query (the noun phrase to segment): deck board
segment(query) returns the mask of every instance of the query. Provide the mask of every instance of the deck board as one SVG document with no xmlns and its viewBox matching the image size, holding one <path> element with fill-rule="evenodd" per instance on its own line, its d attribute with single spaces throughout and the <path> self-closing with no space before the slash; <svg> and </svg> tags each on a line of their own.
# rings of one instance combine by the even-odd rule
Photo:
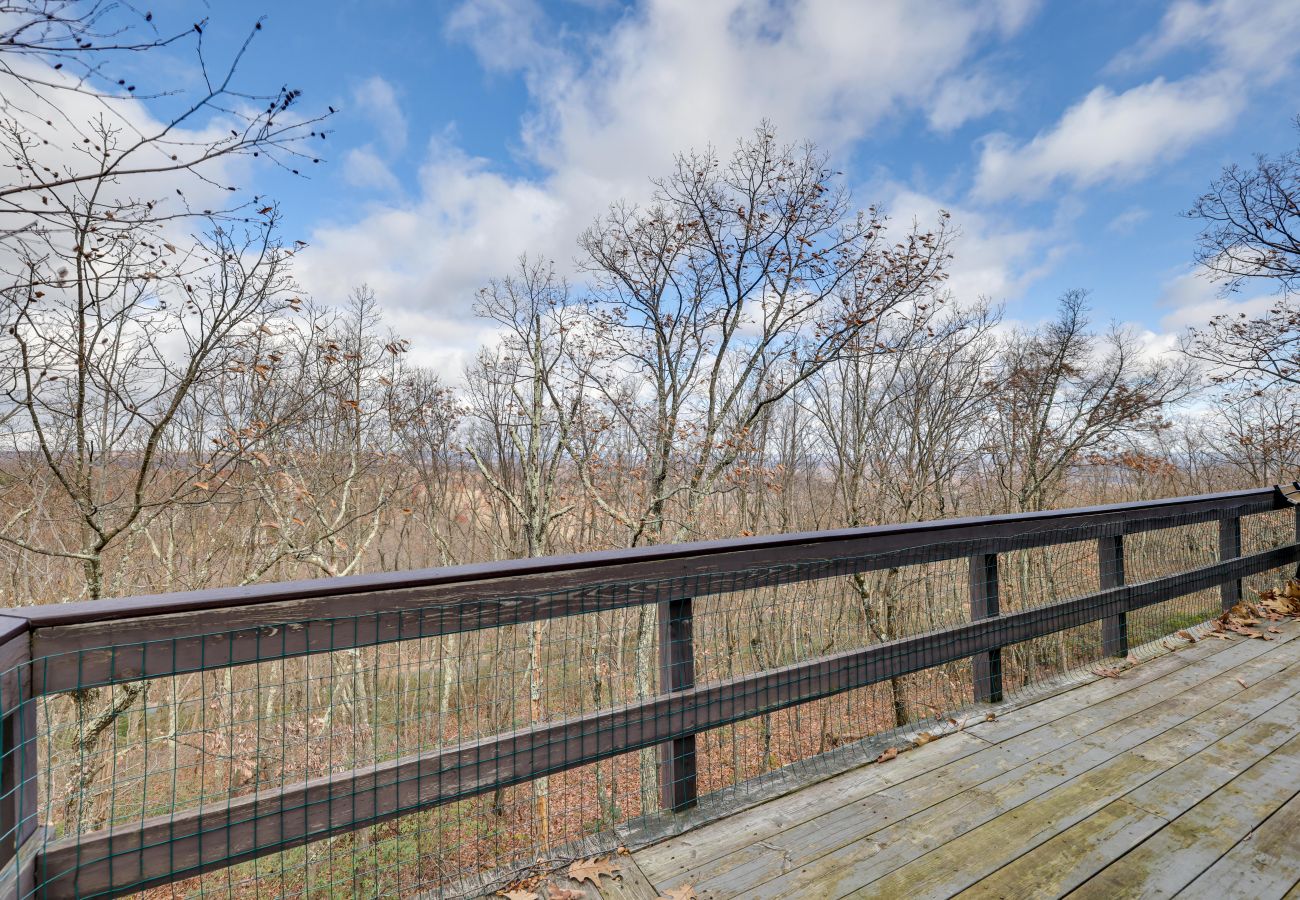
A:
<svg viewBox="0 0 1300 900">
<path fill-rule="evenodd" d="M 1300 883 L 1300 794 L 1296 794 L 1282 807 L 1196 879 L 1182 892 L 1187 896 L 1232 896 L 1235 891 L 1263 900 L 1283 897 Z"/>
<path fill-rule="evenodd" d="M 864 766 L 636 852 L 634 856 L 649 885 L 659 893 L 688 884 L 709 900 L 792 897 L 940 897 L 1107 896 L 1231 896 L 1248 882 L 1252 896 L 1300 895 L 1300 623 L 1289 621 L 1272 640 L 1206 640 L 1140 664 L 1116 678 L 1100 678 L 1060 691 L 907 752 L 888 764 Z"/>
</svg>

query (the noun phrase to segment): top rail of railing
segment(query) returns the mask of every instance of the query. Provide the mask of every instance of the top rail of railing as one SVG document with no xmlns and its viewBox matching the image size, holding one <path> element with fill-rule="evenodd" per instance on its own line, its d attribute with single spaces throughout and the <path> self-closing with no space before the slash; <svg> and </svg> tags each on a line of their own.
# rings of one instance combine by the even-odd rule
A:
<svg viewBox="0 0 1300 900">
<path fill-rule="evenodd" d="M 976 552 L 998 552 L 1056 543 L 1055 531 L 1069 530 L 1074 540 L 1157 529 L 1170 521 L 1214 520 L 1290 507 L 1276 486 L 1184 497 L 1066 509 L 682 543 L 384 573 L 296 581 L 4 609 L 0 615 L 26 621 L 32 629 L 91 624 L 146 617 L 219 612 L 268 605 L 325 600 L 347 608 L 338 610 L 348 615 L 387 611 L 423 599 L 442 600 L 448 588 L 457 593 L 472 584 L 510 580 L 511 593 L 555 590 L 622 579 L 635 580 L 684 574 L 723 575 L 762 565 L 822 558 L 870 557 L 878 565 L 889 565 L 885 554 L 933 546 L 930 561 L 945 559 L 940 544 L 954 544 L 950 559 Z M 319 611 L 315 604 L 302 610 L 308 617 Z"/>
</svg>

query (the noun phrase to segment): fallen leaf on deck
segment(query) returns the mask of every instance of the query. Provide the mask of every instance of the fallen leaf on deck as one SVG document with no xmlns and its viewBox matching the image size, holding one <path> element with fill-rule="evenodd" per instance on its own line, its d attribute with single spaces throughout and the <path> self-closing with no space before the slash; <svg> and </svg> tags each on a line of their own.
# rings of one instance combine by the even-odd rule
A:
<svg viewBox="0 0 1300 900">
<path fill-rule="evenodd" d="M 542 900 L 538 894 L 531 891 L 519 889 L 498 892 L 498 896 L 502 896 L 510 900 Z"/>
<path fill-rule="evenodd" d="M 1280 629 L 1275 626 L 1269 626 L 1266 630 L 1270 633 L 1276 634 L 1281 633 L 1281 629 Z"/>
<path fill-rule="evenodd" d="M 1102 677 L 1111 678 L 1115 678 L 1122 674 L 1121 670 L 1115 668 L 1105 667 L 1099 667 L 1091 671 L 1095 674 Z"/>
<path fill-rule="evenodd" d="M 934 740 L 935 736 L 926 732 L 920 732 L 914 736 L 913 743 L 917 746 L 922 746 Z"/>
<path fill-rule="evenodd" d="M 985 714 L 984 721 L 994 721 L 997 717 L 995 713 L 989 712 Z"/>
<path fill-rule="evenodd" d="M 1126 657 L 1126 662 L 1130 665 L 1137 665 L 1140 661 L 1135 655 L 1131 654 Z"/>
<path fill-rule="evenodd" d="M 565 888 L 561 888 L 553 886 L 549 888 L 547 900 L 586 900 L 586 896 L 582 891 Z"/>
<path fill-rule="evenodd" d="M 1182 638 L 1190 643 L 1195 643 L 1198 639 L 1187 630 L 1180 630 L 1175 634 L 1179 637 Z"/>
<path fill-rule="evenodd" d="M 1243 678 L 1239 677 L 1235 680 L 1244 688 L 1248 688 L 1249 686 Z"/>
<path fill-rule="evenodd" d="M 684 884 L 668 891 L 663 895 L 656 898 L 656 900 L 700 900 L 693 886 L 689 884 Z"/>
<path fill-rule="evenodd" d="M 618 873 L 621 867 L 607 858 L 596 857 L 586 860 L 577 861 L 571 864 L 566 872 L 568 876 L 580 884 L 585 881 L 589 881 L 599 888 L 599 876 L 621 877 Z"/>
<path fill-rule="evenodd" d="M 899 753 L 898 747 L 890 747 L 880 754 L 875 760 L 876 763 L 881 763 L 889 761 L 897 757 Z"/>
</svg>

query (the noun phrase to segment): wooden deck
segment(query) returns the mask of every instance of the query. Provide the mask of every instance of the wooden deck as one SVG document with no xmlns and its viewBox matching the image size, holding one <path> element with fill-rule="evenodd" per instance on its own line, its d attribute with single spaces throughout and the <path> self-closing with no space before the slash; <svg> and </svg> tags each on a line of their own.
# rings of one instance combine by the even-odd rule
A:
<svg viewBox="0 0 1300 900">
<path fill-rule="evenodd" d="M 931 741 L 886 763 L 865 766 L 636 852 L 624 861 L 624 883 L 603 888 L 607 898 L 653 898 L 689 884 L 700 898 L 989 897 L 1300 897 L 1300 623 L 1286 622 L 1268 641 L 1207 639 L 1132 667 L 1117 677 L 1099 678 Z"/>
</svg>

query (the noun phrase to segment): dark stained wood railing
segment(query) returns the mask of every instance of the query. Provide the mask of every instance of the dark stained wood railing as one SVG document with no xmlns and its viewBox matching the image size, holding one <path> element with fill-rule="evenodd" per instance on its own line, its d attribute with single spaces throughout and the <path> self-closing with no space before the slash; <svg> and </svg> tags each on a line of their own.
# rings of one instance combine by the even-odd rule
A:
<svg viewBox="0 0 1300 900">
<path fill-rule="evenodd" d="M 696 733 L 955 661 L 972 659 L 975 701 L 1001 699 L 1002 648 L 1099 620 L 1106 654 L 1127 654 L 1127 613 L 1174 598 L 1218 586 L 1225 604 L 1240 597 L 1242 578 L 1300 561 L 1298 543 L 1241 556 L 1240 517 L 1292 507 L 1281 490 L 1269 488 L 1131 504 L 655 547 L 489 564 L 0 611 L 0 710 L 4 711 L 0 826 L 9 837 L 0 852 L 10 874 L 0 893 L 21 897 L 37 887 L 45 898 L 111 896 L 171 881 L 635 750 L 659 746 L 661 806 L 674 812 L 693 805 L 696 795 Z M 52 839 L 37 832 L 35 697 L 57 692 L 648 604 L 658 604 L 661 695 L 505 733 L 94 832 Z M 964 557 L 970 560 L 970 622 L 721 681 L 696 684 L 692 598 L 759 585 L 769 586 Z M 1097 541 L 1100 591 L 1013 613 L 999 608 L 998 553 L 1079 541 Z M 1219 522 L 1219 561 L 1138 583 L 1125 582 L 1124 535 L 1198 522 Z"/>
</svg>

